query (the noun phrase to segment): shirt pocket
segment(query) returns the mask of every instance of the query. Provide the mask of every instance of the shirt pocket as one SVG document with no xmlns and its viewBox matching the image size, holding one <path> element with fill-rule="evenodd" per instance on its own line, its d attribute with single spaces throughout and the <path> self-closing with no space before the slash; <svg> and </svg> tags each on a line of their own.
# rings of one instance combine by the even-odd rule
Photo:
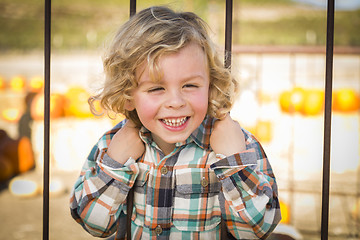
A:
<svg viewBox="0 0 360 240">
<path fill-rule="evenodd" d="M 173 214 L 173 223 L 176 228 L 182 231 L 204 231 L 213 229 L 221 222 L 221 212 L 218 197 L 218 195 L 221 189 L 221 184 L 212 170 L 203 168 L 187 168 L 183 169 L 175 170 L 175 192 Z"/>
<path fill-rule="evenodd" d="M 144 225 L 145 205 L 146 194 L 147 186 L 149 178 L 150 170 L 150 166 L 146 164 L 139 162 L 138 163 L 139 169 L 139 173 L 135 181 L 134 188 L 134 204 L 132 216 L 132 221 L 137 224 L 137 225 L 142 226 Z"/>
</svg>

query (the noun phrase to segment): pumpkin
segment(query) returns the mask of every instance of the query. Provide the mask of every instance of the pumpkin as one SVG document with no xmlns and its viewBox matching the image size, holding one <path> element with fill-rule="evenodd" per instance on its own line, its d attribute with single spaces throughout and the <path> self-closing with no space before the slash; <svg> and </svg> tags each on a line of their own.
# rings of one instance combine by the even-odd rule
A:
<svg viewBox="0 0 360 240">
<path fill-rule="evenodd" d="M 66 101 L 65 110 L 65 115 L 68 116 L 74 116 L 80 118 L 84 118 L 93 117 L 93 115 L 90 110 L 90 107 L 88 103 L 88 98 L 89 100 L 90 95 L 85 89 L 79 86 L 73 86 L 69 88 L 65 94 Z M 93 104 L 96 106 L 96 103 Z"/>
<path fill-rule="evenodd" d="M 303 105 L 305 92 L 304 89 L 303 89 L 299 87 L 295 87 L 291 92 L 290 105 L 290 111 L 299 112 L 301 109 Z"/>
<path fill-rule="evenodd" d="M 43 88 L 44 84 L 44 80 L 43 77 L 39 76 L 35 76 L 31 78 L 29 82 L 29 91 L 34 92 L 40 92 Z"/>
<path fill-rule="evenodd" d="M 357 111 L 359 109 L 360 105 L 360 96 L 353 89 L 349 88 L 344 88 L 336 90 L 333 94 L 333 110 L 345 113 Z"/>
<path fill-rule="evenodd" d="M 265 143 L 269 143 L 272 139 L 272 131 L 273 125 L 272 127 L 272 122 L 268 120 L 258 120 L 256 123 L 256 125 L 242 125 L 242 127 L 243 127 L 257 138 L 260 142 Z"/>
<path fill-rule="evenodd" d="M 11 90 L 18 92 L 24 91 L 26 86 L 26 80 L 23 76 L 19 75 L 14 77 L 10 80 L 10 81 L 9 85 Z"/>
<path fill-rule="evenodd" d="M 19 139 L 13 139 L 8 136 L 5 130 L 0 130 L 0 159 L 8 161 L 12 167 L 14 174 L 17 174 L 26 172 L 35 167 L 35 161 L 31 143 L 27 137 L 23 137 Z"/>
<path fill-rule="evenodd" d="M 18 171 L 19 173 L 23 173 L 28 171 L 34 168 L 35 164 L 34 153 L 33 155 L 32 145 L 30 139 L 27 137 L 23 137 L 19 139 L 18 146 Z"/>
<path fill-rule="evenodd" d="M 288 224 L 290 223 L 290 211 L 289 206 L 285 203 L 281 201 L 280 202 L 280 208 L 281 214 L 282 220 L 281 218 L 281 223 Z"/>
<path fill-rule="evenodd" d="M 18 122 L 21 116 L 21 112 L 20 109 L 16 108 L 7 108 L 3 110 L 2 109 L 1 115 L 2 119 L 3 119 L 8 122 L 13 123 L 14 123 Z"/>
<path fill-rule="evenodd" d="M 256 125 L 255 130 L 255 136 L 258 137 L 261 142 L 266 143 L 270 142 L 272 139 L 272 125 L 271 121 L 261 120 L 259 120 Z"/>
<path fill-rule="evenodd" d="M 40 192 L 40 188 L 38 184 L 35 181 L 31 180 L 17 178 L 13 178 L 15 179 L 11 180 L 9 185 L 10 193 L 17 197 L 26 198 L 33 197 L 39 194 Z"/>
<path fill-rule="evenodd" d="M 324 105 L 324 92 L 321 90 L 313 89 L 309 89 L 304 92 L 303 106 L 302 104 L 300 112 L 304 115 L 307 116 L 314 116 L 320 114 L 323 109 Z"/>
<path fill-rule="evenodd" d="M 1 75 L 0 77 L 0 90 L 4 90 L 6 87 L 6 81 Z"/>
<path fill-rule="evenodd" d="M 303 104 L 304 98 L 304 89 L 303 89 L 299 87 L 296 87 L 289 91 L 290 90 L 288 90 L 281 93 L 280 96 L 279 101 L 282 112 L 291 113 L 299 112 L 301 109 Z"/>
<path fill-rule="evenodd" d="M 58 93 L 52 93 L 50 96 L 50 118 L 58 118 L 64 116 L 64 96 Z M 32 118 L 35 120 L 43 120 L 44 118 L 44 93 L 40 93 L 36 95 L 32 101 L 30 110 Z"/>
<path fill-rule="evenodd" d="M 358 199 L 352 207 L 351 212 L 351 217 L 356 221 L 360 220 L 360 199 Z"/>
<path fill-rule="evenodd" d="M 291 92 L 289 91 L 284 91 L 280 94 L 279 101 L 280 107 L 282 111 L 286 113 L 290 113 L 291 96 Z"/>
</svg>

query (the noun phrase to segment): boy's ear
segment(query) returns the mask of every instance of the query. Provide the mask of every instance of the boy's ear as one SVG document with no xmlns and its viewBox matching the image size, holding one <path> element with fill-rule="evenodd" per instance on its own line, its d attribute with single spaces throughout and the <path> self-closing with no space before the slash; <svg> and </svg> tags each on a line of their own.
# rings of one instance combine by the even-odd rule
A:
<svg viewBox="0 0 360 240">
<path fill-rule="evenodd" d="M 136 108 L 135 107 L 132 100 L 126 100 L 125 105 L 126 106 L 124 106 L 127 111 L 132 111 Z"/>
</svg>

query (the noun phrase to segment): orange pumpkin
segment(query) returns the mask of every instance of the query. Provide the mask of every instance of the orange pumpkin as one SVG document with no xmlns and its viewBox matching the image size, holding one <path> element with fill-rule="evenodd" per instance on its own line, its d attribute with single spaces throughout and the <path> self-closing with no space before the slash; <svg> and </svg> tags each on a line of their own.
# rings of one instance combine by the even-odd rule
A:
<svg viewBox="0 0 360 240">
<path fill-rule="evenodd" d="M 52 93 L 50 96 L 50 118 L 58 118 L 64 116 L 64 96 L 60 94 L 56 93 Z M 42 93 L 38 93 L 34 98 L 31 104 L 31 110 L 30 110 L 32 118 L 35 120 L 43 120 L 44 118 L 44 94 Z"/>
<path fill-rule="evenodd" d="M 280 208 L 281 214 L 282 220 L 281 218 L 281 223 L 288 224 L 290 223 L 290 210 L 289 206 L 285 203 L 281 201 L 280 202 Z"/>
<path fill-rule="evenodd" d="M 309 89 L 304 92 L 304 95 L 303 104 L 300 111 L 303 115 L 308 116 L 314 116 L 320 114 L 323 109 L 324 105 L 324 92 L 321 90 L 313 89 Z"/>
<path fill-rule="evenodd" d="M 9 85 L 11 90 L 18 92 L 24 91 L 26 86 L 26 80 L 23 76 L 19 75 L 14 77 L 10 80 L 10 81 Z"/>
<path fill-rule="evenodd" d="M 272 125 L 271 121 L 261 120 L 259 120 L 256 125 L 254 134 L 258 137 L 261 142 L 265 143 L 269 143 L 272 139 Z"/>
<path fill-rule="evenodd" d="M 15 174 L 23 173 L 31 169 L 35 166 L 35 161 L 33 153 L 32 146 L 30 141 L 27 137 L 23 137 L 17 140 L 10 138 L 4 130 L 0 130 L 0 160 L 7 162 L 2 164 L 6 171 L 0 173 L 4 175 L 4 176 L 9 174 L 10 170 Z M 8 162 L 10 165 L 12 166 L 8 166 Z"/>
<path fill-rule="evenodd" d="M 285 91 L 280 94 L 279 102 L 282 111 L 288 113 L 292 113 L 299 112 L 301 109 L 303 104 L 304 98 L 304 89 L 303 89 L 299 87 L 295 87 L 290 91 Z"/>
<path fill-rule="evenodd" d="M 0 77 L 0 90 L 4 90 L 6 87 L 6 81 L 1 75 Z"/>
<path fill-rule="evenodd" d="M 353 112 L 358 110 L 360 106 L 360 96 L 353 89 L 349 88 L 343 88 L 338 90 L 334 91 L 333 96 L 333 110 L 336 111 L 347 113 L 348 112 Z"/>
<path fill-rule="evenodd" d="M 289 91 L 285 91 L 281 93 L 279 98 L 279 102 L 281 110 L 286 113 L 290 113 L 291 96 L 291 92 Z"/>
<path fill-rule="evenodd" d="M 35 76 L 31 78 L 29 84 L 29 91 L 34 92 L 40 92 L 42 90 L 44 85 L 44 81 L 43 77 L 39 76 Z"/>
<path fill-rule="evenodd" d="M 23 137 L 19 139 L 18 146 L 18 172 L 23 173 L 28 171 L 34 167 L 35 165 L 35 161 L 31 143 L 30 139 L 26 137 Z"/>
<path fill-rule="evenodd" d="M 21 116 L 21 114 L 20 109 L 16 108 L 5 108 L 1 113 L 1 117 L 6 121 L 11 123 L 15 123 L 18 122 Z"/>
<path fill-rule="evenodd" d="M 68 116 L 74 116 L 80 118 L 85 118 L 92 117 L 95 116 L 91 113 L 89 103 L 88 105 L 88 100 L 90 96 L 90 94 L 83 88 L 79 86 L 71 86 L 65 94 L 66 102 L 65 111 L 65 115 Z M 98 104 L 95 101 L 94 105 L 96 108 Z"/>
<path fill-rule="evenodd" d="M 296 87 L 292 90 L 291 95 L 291 109 L 292 107 L 293 111 L 298 112 L 300 111 L 303 105 L 305 92 L 304 89 L 303 89 L 299 87 Z"/>
</svg>

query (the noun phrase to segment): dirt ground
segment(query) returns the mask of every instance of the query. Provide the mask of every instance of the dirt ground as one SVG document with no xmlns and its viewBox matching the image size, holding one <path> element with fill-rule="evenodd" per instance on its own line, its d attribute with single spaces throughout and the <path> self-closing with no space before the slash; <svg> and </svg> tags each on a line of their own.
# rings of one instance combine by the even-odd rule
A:
<svg viewBox="0 0 360 240">
<path fill-rule="evenodd" d="M 2 186 L 0 193 L 0 216 L 1 220 L 0 231 L 0 240 L 23 240 L 42 239 L 43 235 L 43 220 L 43 199 L 41 194 L 28 198 L 20 198 L 13 195 L 6 186 Z M 83 230 L 82 227 L 73 220 L 70 214 L 69 207 L 69 200 L 70 190 L 77 177 L 78 172 L 57 172 L 50 175 L 59 179 L 64 183 L 65 191 L 61 195 L 50 197 L 49 234 L 49 238 L 53 240 L 76 239 L 96 239 Z M 31 179 L 38 182 L 41 187 L 42 177 L 41 172 L 34 170 L 19 177 L 26 179 Z"/>
</svg>

